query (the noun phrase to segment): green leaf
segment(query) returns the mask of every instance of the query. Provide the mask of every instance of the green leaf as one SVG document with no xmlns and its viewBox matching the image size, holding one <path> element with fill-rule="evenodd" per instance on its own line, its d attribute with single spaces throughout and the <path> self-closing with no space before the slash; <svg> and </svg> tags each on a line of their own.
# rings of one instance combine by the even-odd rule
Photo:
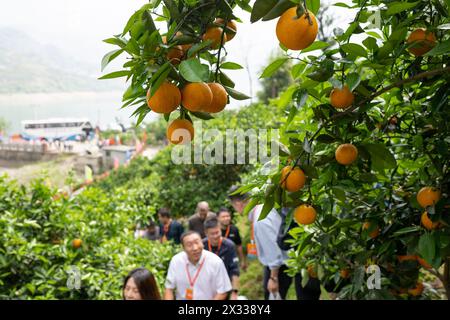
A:
<svg viewBox="0 0 450 320">
<path fill-rule="evenodd" d="M 150 84 L 151 88 L 150 97 L 152 97 L 156 91 L 165 80 L 170 72 L 171 70 L 171 66 L 170 62 L 167 62 L 162 66 L 155 72 L 150 80 Z"/>
<path fill-rule="evenodd" d="M 119 50 L 114 50 L 106 54 L 103 58 L 101 64 L 101 70 L 103 73 L 103 71 L 108 64 L 122 53 L 125 51 L 122 49 L 117 49 Z"/>
<path fill-rule="evenodd" d="M 308 91 L 305 89 L 299 89 L 292 96 L 296 103 L 295 105 L 297 109 L 301 109 L 305 104 L 308 98 Z"/>
<path fill-rule="evenodd" d="M 413 2 L 397 1 L 397 2 L 390 3 L 386 12 L 387 15 L 393 15 L 410 9 L 416 7 L 420 2 L 421 1 Z"/>
<path fill-rule="evenodd" d="M 278 0 L 256 0 L 253 6 L 253 7 L 250 20 L 252 24 L 253 23 L 259 20 L 267 14 L 268 14 L 271 9 L 278 3 Z"/>
<path fill-rule="evenodd" d="M 191 114 L 200 119 L 205 120 L 209 120 L 214 119 L 214 115 L 213 117 L 210 113 L 204 112 L 190 112 Z"/>
<path fill-rule="evenodd" d="M 384 144 L 376 143 L 371 144 L 363 144 L 364 148 L 369 152 L 371 157 L 372 165 L 376 170 L 381 171 L 385 169 L 391 169 L 395 168 L 397 164 L 395 158 L 391 152 L 387 148 Z"/>
<path fill-rule="evenodd" d="M 290 8 L 295 6 L 295 3 L 294 3 L 289 0 L 279 0 L 277 4 L 262 18 L 262 21 L 268 21 L 276 18 L 280 16 L 287 10 Z"/>
<path fill-rule="evenodd" d="M 179 71 L 182 77 L 186 80 L 190 82 L 204 82 L 208 81 L 209 77 L 209 68 L 207 65 L 201 64 L 200 60 L 195 58 L 196 59 L 189 59 L 181 62 L 179 66 Z"/>
<path fill-rule="evenodd" d="M 349 73 L 346 78 L 346 82 L 351 92 L 352 91 L 360 84 L 361 78 L 359 74 L 357 73 Z"/>
<path fill-rule="evenodd" d="M 367 57 L 367 51 L 360 45 L 352 43 L 348 43 L 341 46 L 342 51 L 343 50 L 347 53 L 351 55 L 358 56 Z"/>
<path fill-rule="evenodd" d="M 226 69 L 233 70 L 243 69 L 244 68 L 240 65 L 236 63 L 232 62 L 226 62 L 220 65 L 221 70 L 222 69 Z"/>
<path fill-rule="evenodd" d="M 334 72 L 334 63 L 333 61 L 329 59 L 325 59 L 325 60 L 321 62 L 320 67 L 315 71 L 309 74 L 307 77 L 315 81 L 321 82 L 325 82 L 326 81 L 333 76 Z"/>
<path fill-rule="evenodd" d="M 317 15 L 318 12 L 320 8 L 320 0 L 306 0 L 306 5 L 307 9 L 315 15 Z"/>
<path fill-rule="evenodd" d="M 130 75 L 130 71 L 126 70 L 121 70 L 123 71 L 118 71 L 110 73 L 99 78 L 97 78 L 101 80 L 106 79 L 110 79 L 122 77 L 125 77 Z"/>
<path fill-rule="evenodd" d="M 248 203 L 244 209 L 242 213 L 242 216 L 247 216 L 250 211 L 251 210 L 258 204 L 258 200 L 256 198 L 252 198 Z"/>
<path fill-rule="evenodd" d="M 227 92 L 230 96 L 231 97 L 237 100 L 243 100 L 250 99 L 250 97 L 234 89 L 224 85 L 224 87 Z"/>
<path fill-rule="evenodd" d="M 341 2 L 339 2 L 332 5 L 335 6 L 347 8 L 351 8 L 348 4 Z"/>
<path fill-rule="evenodd" d="M 265 69 L 260 77 L 260 79 L 263 78 L 268 78 L 272 76 L 284 63 L 290 59 L 288 58 L 281 58 L 274 61 L 268 66 Z"/>
<path fill-rule="evenodd" d="M 127 45 L 127 41 L 121 38 L 117 37 L 113 38 L 109 38 L 102 41 L 109 44 L 111 44 L 116 45 L 123 49 Z"/>
<path fill-rule="evenodd" d="M 317 137 L 315 140 L 322 143 L 326 143 L 327 144 L 332 143 L 336 141 L 336 138 L 330 135 L 326 134 L 322 134 L 318 136 Z"/>
<path fill-rule="evenodd" d="M 260 221 L 266 218 L 267 216 L 273 208 L 274 206 L 274 194 L 272 193 L 266 197 L 262 210 L 259 216 L 258 221 Z"/>
<path fill-rule="evenodd" d="M 426 260 L 427 261 L 433 261 L 434 258 L 436 253 L 436 247 L 435 243 L 434 238 L 431 233 L 427 232 L 420 237 L 418 245 L 418 252 L 422 258 Z"/>
<path fill-rule="evenodd" d="M 304 53 L 309 52 L 326 48 L 330 46 L 331 45 L 323 41 L 318 40 L 313 43 L 313 44 L 306 48 L 301 51 L 301 53 Z"/>
<path fill-rule="evenodd" d="M 393 233 L 393 237 L 398 236 L 410 233 L 417 232 L 422 230 L 422 228 L 418 226 L 414 226 L 412 227 L 406 227 L 399 230 Z"/>
<path fill-rule="evenodd" d="M 376 50 L 378 48 L 377 44 L 376 39 L 372 37 L 367 37 L 363 42 L 367 49 L 372 50 Z"/>
<path fill-rule="evenodd" d="M 307 65 L 304 63 L 299 63 L 295 65 L 294 65 L 291 70 L 291 74 L 293 78 L 294 79 L 298 78 L 304 71 Z"/>
<path fill-rule="evenodd" d="M 426 56 L 435 56 L 447 54 L 450 50 L 450 39 L 439 43 L 431 50 L 429 52 L 424 55 Z"/>
</svg>

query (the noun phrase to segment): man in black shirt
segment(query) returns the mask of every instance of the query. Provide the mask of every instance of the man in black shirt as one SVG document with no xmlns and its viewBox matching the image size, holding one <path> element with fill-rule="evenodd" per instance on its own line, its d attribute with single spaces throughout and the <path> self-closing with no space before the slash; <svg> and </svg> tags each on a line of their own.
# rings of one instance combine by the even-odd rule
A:
<svg viewBox="0 0 450 320">
<path fill-rule="evenodd" d="M 177 221 L 171 218 L 170 210 L 166 208 L 163 208 L 158 211 L 158 213 L 160 224 L 159 228 L 160 232 L 160 238 L 162 243 L 163 243 L 169 240 L 173 240 L 176 244 L 180 244 L 180 238 L 184 231 L 183 226 Z"/>
<path fill-rule="evenodd" d="M 231 281 L 233 289 L 230 296 L 230 300 L 237 300 L 239 291 L 239 274 L 240 276 L 239 265 L 235 245 L 231 240 L 222 237 L 221 233 L 221 229 L 217 218 L 211 218 L 213 219 L 206 220 L 204 224 L 204 229 L 207 237 L 203 239 L 204 249 L 214 253 L 220 257 L 223 261 Z"/>
<path fill-rule="evenodd" d="M 245 256 L 243 252 L 241 236 L 239 231 L 236 226 L 232 224 L 232 220 L 230 211 L 226 208 L 221 208 L 217 214 L 217 218 L 219 222 L 222 232 L 222 237 L 229 239 L 235 243 L 240 262 L 240 267 L 245 271 L 247 267 L 247 264 Z"/>
</svg>

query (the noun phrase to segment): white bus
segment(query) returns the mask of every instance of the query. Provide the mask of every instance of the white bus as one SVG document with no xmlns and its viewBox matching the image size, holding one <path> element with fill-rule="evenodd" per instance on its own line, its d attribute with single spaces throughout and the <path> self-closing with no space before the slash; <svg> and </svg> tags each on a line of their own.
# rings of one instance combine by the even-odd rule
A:
<svg viewBox="0 0 450 320">
<path fill-rule="evenodd" d="M 88 119 L 84 118 L 53 118 L 55 119 L 37 120 L 27 120 L 20 122 L 22 123 L 23 137 L 28 140 L 37 139 L 45 139 L 50 141 L 55 140 L 67 141 L 68 140 L 85 140 L 94 129 Z"/>
</svg>

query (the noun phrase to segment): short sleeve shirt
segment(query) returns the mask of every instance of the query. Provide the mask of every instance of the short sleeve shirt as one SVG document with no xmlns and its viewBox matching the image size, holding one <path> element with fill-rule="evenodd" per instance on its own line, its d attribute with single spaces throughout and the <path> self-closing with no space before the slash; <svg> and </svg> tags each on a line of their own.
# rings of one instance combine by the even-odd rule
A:
<svg viewBox="0 0 450 320">
<path fill-rule="evenodd" d="M 221 294 L 226 293 L 232 290 L 231 282 L 228 276 L 227 271 L 223 262 L 218 256 L 211 252 L 204 250 L 198 263 L 194 265 L 189 261 L 187 255 L 184 251 L 177 254 L 173 257 L 170 263 L 165 285 L 166 288 L 175 290 L 175 296 L 177 300 L 186 300 L 185 294 L 187 289 L 192 289 L 193 293 L 193 300 L 212 300 L 216 294 Z M 191 278 L 194 278 L 203 260 L 203 265 L 198 274 L 198 277 L 192 288 L 190 284 L 187 271 Z"/>
<path fill-rule="evenodd" d="M 234 225 L 229 225 L 229 231 L 228 228 L 222 229 L 222 236 L 232 241 L 233 241 L 236 246 L 242 245 L 242 242 L 238 228 Z"/>
</svg>

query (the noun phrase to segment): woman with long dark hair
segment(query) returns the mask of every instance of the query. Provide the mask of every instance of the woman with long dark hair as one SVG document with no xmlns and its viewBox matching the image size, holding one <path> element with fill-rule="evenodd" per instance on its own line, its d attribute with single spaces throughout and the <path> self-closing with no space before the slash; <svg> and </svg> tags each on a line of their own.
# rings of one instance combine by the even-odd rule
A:
<svg viewBox="0 0 450 320">
<path fill-rule="evenodd" d="M 161 300 L 161 296 L 154 276 L 150 271 L 144 268 L 138 268 L 131 271 L 127 276 L 124 281 L 122 290 L 123 300 Z"/>
</svg>

